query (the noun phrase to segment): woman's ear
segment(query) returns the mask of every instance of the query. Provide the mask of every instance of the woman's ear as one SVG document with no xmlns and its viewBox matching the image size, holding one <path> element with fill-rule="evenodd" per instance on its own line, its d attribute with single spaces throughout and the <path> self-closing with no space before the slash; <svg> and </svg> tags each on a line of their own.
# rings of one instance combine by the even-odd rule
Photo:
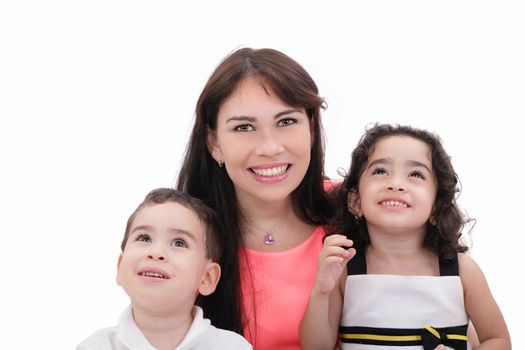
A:
<svg viewBox="0 0 525 350">
<path fill-rule="evenodd" d="M 219 263 L 209 261 L 205 268 L 205 272 L 198 290 L 200 295 L 206 296 L 212 294 L 215 290 L 221 275 L 221 269 Z"/>
<path fill-rule="evenodd" d="M 120 272 L 120 267 L 122 260 L 122 254 L 120 254 L 118 258 L 117 267 L 116 283 L 120 286 L 121 285 Z"/>
<path fill-rule="evenodd" d="M 212 157 L 218 164 L 221 168 L 223 164 L 223 159 L 222 155 L 217 138 L 217 134 L 216 130 L 211 130 L 208 126 L 207 131 L 207 146 L 208 150 Z"/>
<path fill-rule="evenodd" d="M 362 213 L 360 199 L 358 191 L 354 189 L 349 191 L 347 199 L 347 208 L 350 213 L 357 219 L 362 217 Z"/>
</svg>

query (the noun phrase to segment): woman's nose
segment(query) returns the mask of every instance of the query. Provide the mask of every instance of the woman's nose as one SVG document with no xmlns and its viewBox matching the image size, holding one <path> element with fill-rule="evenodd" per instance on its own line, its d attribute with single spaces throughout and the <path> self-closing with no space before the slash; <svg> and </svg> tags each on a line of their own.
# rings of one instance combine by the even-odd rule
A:
<svg viewBox="0 0 525 350">
<path fill-rule="evenodd" d="M 279 154 L 284 151 L 283 141 L 276 134 L 274 130 L 270 131 L 262 132 L 260 138 L 258 142 L 256 153 L 257 155 L 271 157 Z"/>
</svg>

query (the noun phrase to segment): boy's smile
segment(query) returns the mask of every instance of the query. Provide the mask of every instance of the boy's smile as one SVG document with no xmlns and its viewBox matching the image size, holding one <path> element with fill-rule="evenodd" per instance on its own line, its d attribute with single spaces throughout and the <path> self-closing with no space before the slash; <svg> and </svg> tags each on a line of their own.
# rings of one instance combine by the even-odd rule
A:
<svg viewBox="0 0 525 350">
<path fill-rule="evenodd" d="M 170 279 L 170 277 L 168 273 L 164 272 L 164 270 L 160 268 L 154 267 L 148 267 L 146 268 L 141 268 L 138 273 L 139 276 L 143 277 L 144 280 L 149 281 L 153 281 L 157 282 L 158 281 Z"/>
</svg>

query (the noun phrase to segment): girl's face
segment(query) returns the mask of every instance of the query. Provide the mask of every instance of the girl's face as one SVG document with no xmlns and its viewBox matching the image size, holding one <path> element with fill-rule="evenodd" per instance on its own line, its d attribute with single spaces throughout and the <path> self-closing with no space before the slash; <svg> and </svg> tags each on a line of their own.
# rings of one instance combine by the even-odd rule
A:
<svg viewBox="0 0 525 350">
<path fill-rule="evenodd" d="M 297 188 L 303 179 L 309 165 L 312 138 L 309 119 L 304 108 L 294 108 L 284 103 L 256 77 L 247 77 L 222 105 L 217 116 L 217 128 L 208 134 L 208 144 L 210 152 L 215 160 L 224 162 L 224 166 L 234 185 L 237 197 L 240 203 L 269 203 L 289 199 L 293 190 Z"/>
<path fill-rule="evenodd" d="M 384 232 L 396 232 L 409 233 L 414 231 L 420 234 L 425 234 L 425 225 L 431 215 L 436 196 L 437 184 L 432 166 L 431 151 L 427 144 L 417 139 L 407 136 L 390 136 L 379 141 L 370 155 L 364 171 L 360 179 L 357 199 L 349 197 L 349 206 L 366 218 L 369 231 L 372 235 L 375 229 Z"/>
</svg>

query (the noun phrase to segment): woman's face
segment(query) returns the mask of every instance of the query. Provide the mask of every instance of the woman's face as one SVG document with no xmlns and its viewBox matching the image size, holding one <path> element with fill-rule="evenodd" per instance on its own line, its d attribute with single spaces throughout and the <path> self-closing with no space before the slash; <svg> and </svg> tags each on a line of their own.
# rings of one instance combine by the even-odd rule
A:
<svg viewBox="0 0 525 350">
<path fill-rule="evenodd" d="M 256 77 L 249 77 L 240 83 L 236 90 L 224 102 L 220 108 L 217 119 L 217 128 L 208 135 L 209 149 L 215 160 L 224 162 L 224 166 L 234 185 L 237 197 L 241 204 L 256 203 L 269 203 L 289 199 L 292 191 L 298 187 L 304 177 L 309 165 L 312 137 L 309 119 L 304 108 L 294 108 L 284 103 Z"/>
</svg>

